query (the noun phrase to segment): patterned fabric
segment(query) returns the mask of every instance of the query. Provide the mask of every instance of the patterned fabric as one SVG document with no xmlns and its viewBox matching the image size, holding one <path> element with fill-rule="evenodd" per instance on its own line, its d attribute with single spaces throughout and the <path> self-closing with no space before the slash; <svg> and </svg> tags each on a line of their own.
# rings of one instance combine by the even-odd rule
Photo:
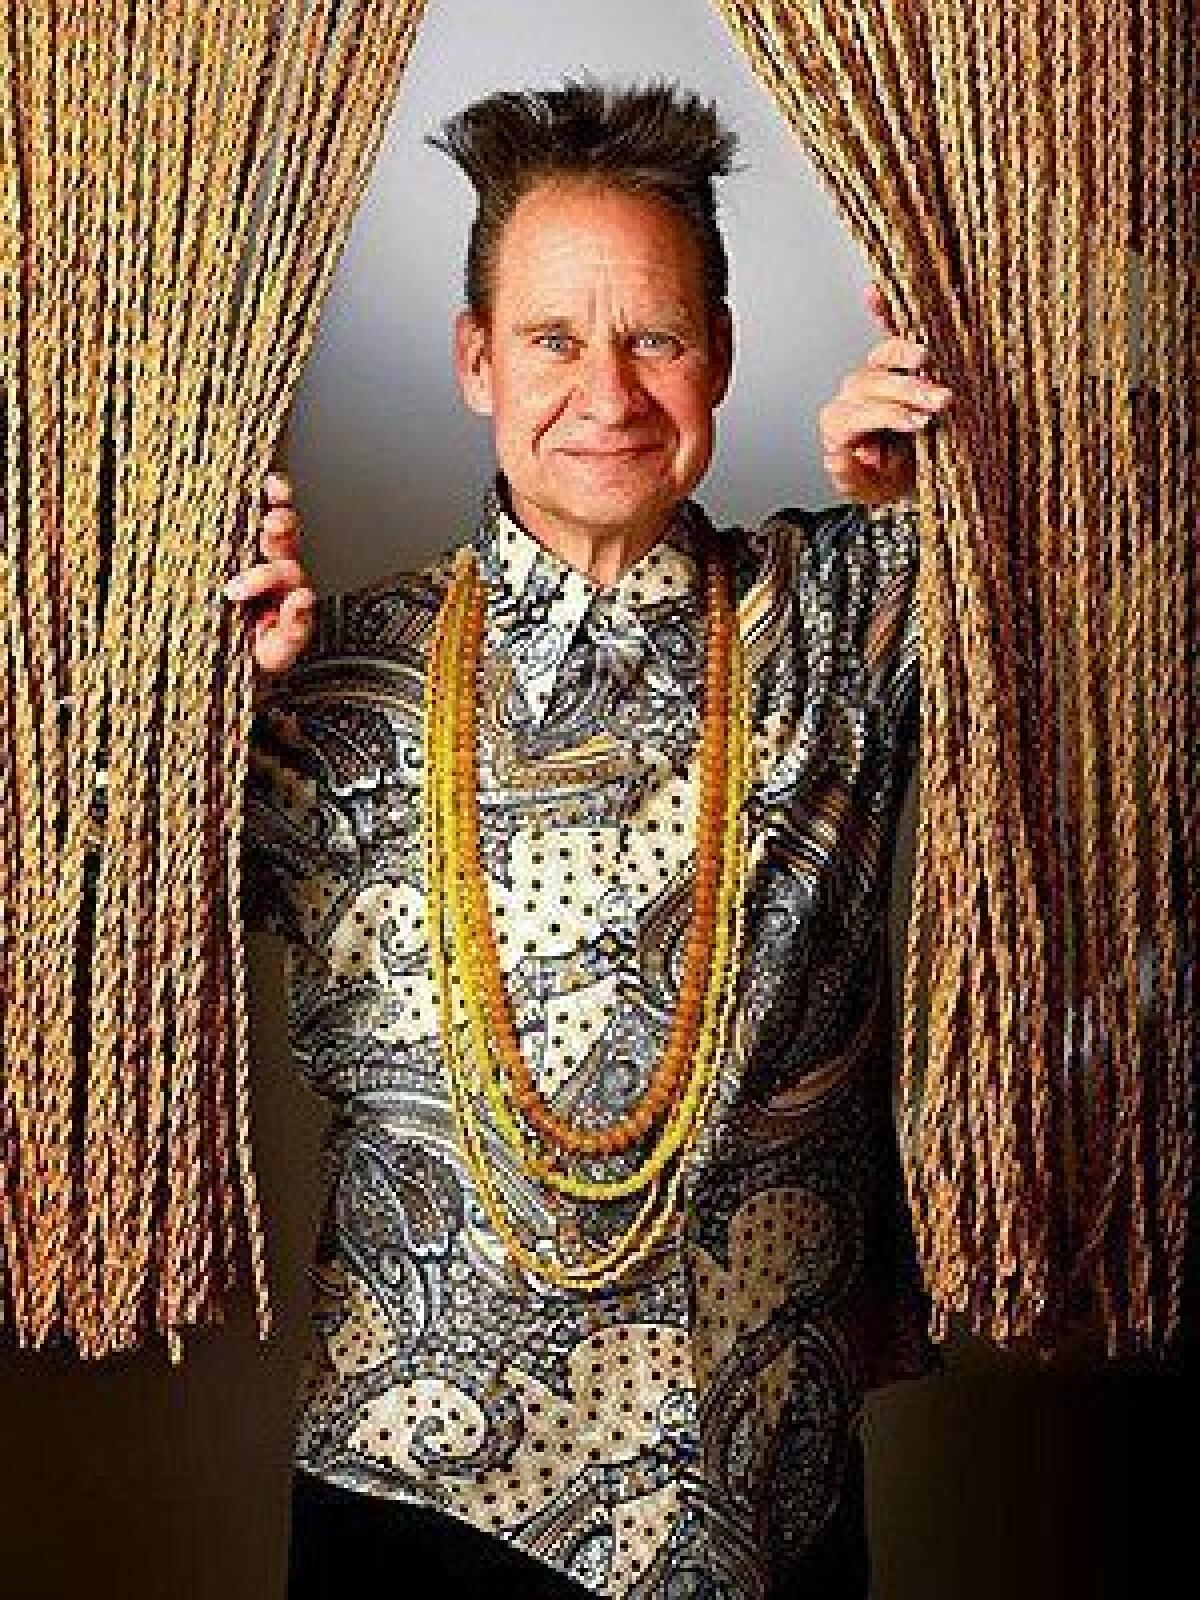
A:
<svg viewBox="0 0 1200 1600">
<path fill-rule="evenodd" d="M 829 1518 L 867 1387 L 931 1368 L 892 1127 L 888 894 L 896 824 L 917 744 L 916 519 L 913 512 L 781 510 L 757 530 L 727 529 L 751 682 L 753 746 L 748 894 L 733 1025 L 716 1105 L 689 1161 L 676 1232 L 635 1280 L 590 1296 L 549 1290 L 507 1263 L 464 1169 L 447 1094 L 424 931 L 423 684 L 435 617 L 451 571 L 452 551 L 422 569 L 321 599 L 314 645 L 259 706 L 247 802 L 252 921 L 286 938 L 289 1039 L 304 1074 L 333 1104 L 311 1339 L 298 1410 L 296 1466 L 343 1487 L 433 1506 L 496 1534 L 604 1596 L 752 1599 L 783 1574 Z M 520 1038 L 543 1093 L 578 1117 L 586 1106 L 614 1118 L 638 1095 L 670 1025 L 689 918 L 704 626 L 697 543 L 704 511 L 685 501 L 663 539 L 611 586 L 600 587 L 558 558 L 513 520 L 498 477 L 473 534 L 488 595 L 479 706 L 481 825 L 492 912 Z M 508 1205 L 540 1237 L 597 1224 L 587 1208 L 553 1210 L 494 1143 Z"/>
</svg>

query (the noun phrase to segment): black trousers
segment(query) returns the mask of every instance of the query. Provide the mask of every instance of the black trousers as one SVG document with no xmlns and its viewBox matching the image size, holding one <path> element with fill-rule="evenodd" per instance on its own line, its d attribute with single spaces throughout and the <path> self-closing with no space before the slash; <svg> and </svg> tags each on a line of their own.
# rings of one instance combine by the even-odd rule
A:
<svg viewBox="0 0 1200 1600">
<path fill-rule="evenodd" d="M 287 1600 L 377 1600 L 399 1594 L 410 1600 L 557 1600 L 586 1600 L 589 1591 L 501 1540 L 440 1512 L 334 1486 L 298 1470 L 293 1476 Z M 855 1440 L 838 1511 L 817 1541 L 806 1549 L 798 1566 L 772 1590 L 771 1600 L 867 1600 L 869 1589 L 862 1446 Z"/>
</svg>

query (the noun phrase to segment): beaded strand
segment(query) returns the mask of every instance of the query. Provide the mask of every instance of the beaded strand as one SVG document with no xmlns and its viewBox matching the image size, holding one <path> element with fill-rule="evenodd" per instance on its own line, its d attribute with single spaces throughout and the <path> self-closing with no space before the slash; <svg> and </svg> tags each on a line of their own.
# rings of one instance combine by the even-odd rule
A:
<svg viewBox="0 0 1200 1600">
<path fill-rule="evenodd" d="M 637 1106 L 609 1130 L 580 1129 L 544 1105 L 521 1055 L 491 929 L 480 859 L 475 703 L 484 614 L 483 592 L 471 550 L 456 553 L 454 574 L 437 621 L 427 683 L 425 785 L 429 943 L 454 1113 L 469 1168 L 488 1218 L 518 1266 L 561 1287 L 604 1287 L 628 1272 L 652 1251 L 673 1219 L 685 1152 L 697 1136 L 716 1091 L 734 991 L 733 955 L 740 943 L 746 844 L 744 809 L 750 747 L 748 697 L 728 566 L 707 551 L 708 641 L 697 846 L 697 884 L 683 988 L 666 1048 Z M 507 1217 L 473 1102 L 485 1100 L 495 1129 L 529 1174 L 554 1193 L 579 1200 L 612 1202 L 647 1191 L 637 1215 L 608 1248 L 582 1263 L 554 1262 L 528 1245 Z M 620 1155 L 657 1123 L 663 1124 L 654 1145 L 633 1171 L 611 1180 L 582 1177 L 562 1169 L 563 1155 Z M 474 1061 L 461 1050 L 452 1001 L 456 984 L 464 1005 Z M 446 921 L 452 930 L 453 955 L 446 942 Z"/>
<path fill-rule="evenodd" d="M 483 608 L 477 574 L 465 580 L 472 585 L 465 645 L 458 659 L 457 705 L 462 708 L 455 730 L 456 789 L 453 800 L 463 833 L 463 915 L 473 950 L 467 978 L 475 982 L 489 1026 L 487 1035 L 501 1055 L 517 1106 L 527 1123 L 550 1144 L 574 1155 L 617 1155 L 631 1148 L 669 1110 L 694 1058 L 712 960 L 719 899 L 722 830 L 725 825 L 726 797 L 733 787 L 727 765 L 729 693 L 734 631 L 728 576 L 711 554 L 706 564 L 709 616 L 704 725 L 700 754 L 701 784 L 696 847 L 696 882 L 692 921 L 676 1011 L 667 1045 L 640 1100 L 616 1124 L 600 1129 L 580 1128 L 553 1111 L 541 1097 L 521 1051 L 504 988 L 498 952 L 492 932 L 483 876 L 474 869 L 480 858 L 477 766 L 473 706 L 483 624 Z"/>
</svg>

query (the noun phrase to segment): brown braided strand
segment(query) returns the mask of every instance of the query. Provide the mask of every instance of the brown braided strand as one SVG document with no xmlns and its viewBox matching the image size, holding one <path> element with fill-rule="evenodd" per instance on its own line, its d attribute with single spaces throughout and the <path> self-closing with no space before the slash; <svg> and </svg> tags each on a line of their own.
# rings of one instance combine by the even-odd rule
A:
<svg viewBox="0 0 1200 1600">
<path fill-rule="evenodd" d="M 904 1007 L 901 1123 L 910 1193 L 939 1336 L 955 1314 L 991 1337 L 1050 1346 L 1089 1304 L 1100 1310 L 1110 1350 L 1165 1347 L 1180 1326 L 1195 1129 L 1197 862 L 1194 31 L 1179 0 L 998 0 L 988 7 L 898 7 L 883 0 L 719 0 L 719 10 L 801 138 L 885 292 L 897 327 L 923 339 L 959 401 L 947 424 L 918 442 L 923 777 Z M 218 600 L 224 575 L 253 558 L 256 486 L 270 461 L 424 8 L 419 0 L 103 0 L 17 1 L 0 18 L 0 663 L 0 1318 L 26 1346 L 63 1336 L 92 1358 L 162 1335 L 178 1360 L 183 1329 L 216 1320 L 247 1262 L 261 1334 L 270 1316 L 251 1138 L 241 887 L 242 803 L 253 692 L 244 620 Z"/>
<path fill-rule="evenodd" d="M 1050 1349 L 1086 1315 L 1100 1317 L 1110 1353 L 1166 1349 L 1181 1327 L 1195 1139 L 1197 863 L 1197 634 L 1195 31 L 1189 8 L 1173 0 L 995 0 L 987 6 L 897 6 L 888 0 L 716 0 L 729 28 L 804 144 L 888 300 L 897 330 L 924 342 L 957 403 L 939 428 L 919 437 L 922 794 L 905 978 L 900 1119 L 908 1186 L 938 1337 L 954 1315 L 992 1339 Z"/>
<path fill-rule="evenodd" d="M 24 1347 L 66 1339 L 89 1359 L 131 1348 L 157 1334 L 177 1361 L 185 1329 L 222 1320 L 227 1294 L 249 1274 L 260 1334 L 269 1328 L 268 1286 L 251 1145 L 241 854 L 252 691 L 247 623 L 221 596 L 225 577 L 254 560 L 258 496 L 392 106 L 423 5 L 420 0 L 101 0 L 17 1 L 0 15 L 0 842 L 0 1320 Z"/>
</svg>

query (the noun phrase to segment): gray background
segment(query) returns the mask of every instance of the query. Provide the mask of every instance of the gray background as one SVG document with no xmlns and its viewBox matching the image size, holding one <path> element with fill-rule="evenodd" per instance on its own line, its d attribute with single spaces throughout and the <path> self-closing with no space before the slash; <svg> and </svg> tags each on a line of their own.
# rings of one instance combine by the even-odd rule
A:
<svg viewBox="0 0 1200 1600">
<path fill-rule="evenodd" d="M 739 345 L 733 392 L 720 413 L 717 461 L 698 494 L 717 521 L 751 521 L 778 504 L 822 505 L 838 498 L 820 471 L 815 414 L 877 336 L 860 298 L 868 273 L 792 136 L 744 63 L 709 0 L 488 0 L 432 0 L 374 177 L 343 258 L 293 417 L 290 463 L 306 525 L 310 565 L 320 588 L 347 588 L 414 562 L 460 538 L 491 469 L 486 425 L 461 410 L 450 370 L 450 319 L 458 305 L 470 190 L 448 159 L 419 141 L 447 113 L 489 89 L 554 82 L 568 70 L 640 79 L 663 73 L 716 98 L 742 136 L 746 170 L 723 187 Z M 289 1414 L 308 1296 L 306 1272 L 317 1217 L 316 1157 L 325 1111 L 290 1069 L 281 1005 L 280 945 L 251 939 L 257 1135 L 276 1327 L 267 1346 L 258 1346 L 244 1299 L 224 1330 L 195 1338 L 178 1372 L 156 1354 L 83 1371 L 64 1357 L 7 1352 L 0 1356 L 0 1597 L 39 1600 L 86 1593 L 94 1600 L 272 1600 L 281 1595 L 286 1531 Z M 866 1418 L 876 1600 L 986 1600 L 1011 1594 L 1073 1600 L 1169 1592 L 1157 1575 L 1185 1551 L 1181 1526 L 1188 1473 L 1168 1472 L 1168 1454 L 1183 1447 L 1185 1422 L 1179 1383 L 1095 1370 L 1085 1349 L 1071 1353 L 1050 1376 L 961 1338 L 949 1346 L 947 1376 L 893 1387 L 871 1397 Z M 901 953 L 917 788 L 913 782 L 893 882 L 893 946 Z"/>
<path fill-rule="evenodd" d="M 472 190 L 452 162 L 421 139 L 462 104 L 493 89 L 549 84 L 583 70 L 628 80 L 666 75 L 716 101 L 741 137 L 743 170 L 723 184 L 721 211 L 731 260 L 731 292 L 739 343 L 732 393 L 718 414 L 718 445 L 712 470 L 697 493 L 718 520 L 753 520 L 784 503 L 824 504 L 837 497 L 821 471 L 815 417 L 846 366 L 857 362 L 876 334 L 859 294 L 870 274 L 794 138 L 747 66 L 711 0 L 609 0 L 593 5 L 550 0 L 432 0 L 374 175 L 351 235 L 294 412 L 290 455 L 312 542 L 312 564 L 322 585 L 344 586 L 407 564 L 457 539 L 474 511 L 491 462 L 488 424 L 462 408 L 450 363 L 450 323 L 459 305 Z"/>
</svg>

